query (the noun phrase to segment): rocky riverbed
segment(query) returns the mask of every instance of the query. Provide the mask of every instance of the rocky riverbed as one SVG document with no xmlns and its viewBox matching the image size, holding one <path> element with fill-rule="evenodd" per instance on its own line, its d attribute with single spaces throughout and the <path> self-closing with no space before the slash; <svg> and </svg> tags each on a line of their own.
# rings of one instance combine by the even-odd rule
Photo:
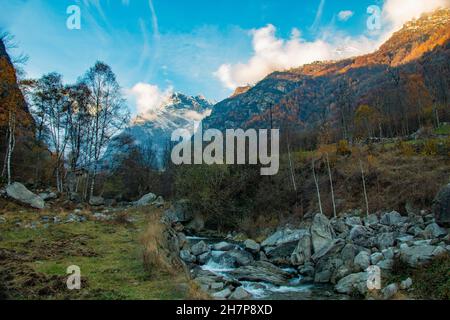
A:
<svg viewBox="0 0 450 320">
<path fill-rule="evenodd" d="M 192 277 L 204 291 L 218 299 L 347 299 L 352 296 L 390 299 L 401 291 L 407 296 L 413 281 L 408 277 L 397 283 L 385 283 L 396 260 L 402 261 L 414 269 L 438 256 L 450 253 L 450 238 L 447 229 L 437 224 L 434 215 L 423 211 L 402 216 L 399 212 L 393 211 L 360 217 L 360 212 L 349 213 L 330 219 L 319 213 L 301 222 L 297 228 L 280 228 L 260 243 L 253 240 L 238 241 L 230 235 L 227 239 L 208 239 L 188 238 L 182 232 L 178 232 L 181 258 L 189 268 Z M 373 278 L 377 271 L 380 277 L 377 283 Z"/>
</svg>

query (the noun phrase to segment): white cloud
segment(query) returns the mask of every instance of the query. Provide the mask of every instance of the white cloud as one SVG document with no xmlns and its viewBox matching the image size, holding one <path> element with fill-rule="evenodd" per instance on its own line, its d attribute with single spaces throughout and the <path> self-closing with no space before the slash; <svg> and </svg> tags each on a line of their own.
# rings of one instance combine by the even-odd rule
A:
<svg viewBox="0 0 450 320">
<path fill-rule="evenodd" d="M 375 38 L 369 37 L 370 33 L 355 37 L 346 36 L 335 30 L 325 33 L 315 41 L 303 41 L 297 28 L 293 30 L 291 38 L 287 40 L 281 39 L 276 36 L 276 27 L 270 24 L 263 28 L 252 30 L 252 43 L 254 52 L 252 57 L 247 62 L 234 64 L 226 63 L 221 65 L 214 74 L 226 88 L 233 90 L 237 87 L 255 83 L 274 71 L 292 68 L 316 61 L 334 60 L 367 53 L 375 50 L 395 31 L 408 20 L 419 17 L 423 13 L 431 11 L 441 7 L 450 7 L 450 0 L 386 0 L 382 10 L 383 22 L 382 29 Z"/>
<path fill-rule="evenodd" d="M 201 113 L 194 110 L 189 110 L 184 113 L 184 116 L 189 119 L 193 121 L 200 121 L 207 117 L 211 115 L 212 110 L 209 109 Z"/>
<path fill-rule="evenodd" d="M 350 19 L 354 14 L 354 12 L 350 10 L 343 10 L 338 13 L 338 19 L 341 21 L 346 21 Z"/>
<path fill-rule="evenodd" d="M 171 102 L 171 98 L 173 94 L 173 89 L 174 88 L 170 87 L 165 90 L 161 90 L 158 86 L 145 83 L 138 83 L 132 88 L 126 91 L 126 95 L 135 100 L 136 107 L 136 111 L 139 116 L 146 119 L 154 118 L 158 111 L 162 110 L 165 106 Z"/>
</svg>

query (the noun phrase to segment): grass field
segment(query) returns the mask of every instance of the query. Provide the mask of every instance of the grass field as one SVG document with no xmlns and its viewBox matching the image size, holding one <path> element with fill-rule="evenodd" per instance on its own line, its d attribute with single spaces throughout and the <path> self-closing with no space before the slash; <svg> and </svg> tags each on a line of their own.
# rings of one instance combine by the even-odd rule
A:
<svg viewBox="0 0 450 320">
<path fill-rule="evenodd" d="M 67 218 L 67 212 L 52 213 L 48 212 L 42 213 L 22 209 L 0 213 L 0 282 L 0 297 L 16 299 L 184 299 L 189 297 L 189 285 L 184 275 L 173 276 L 156 270 L 150 273 L 144 269 L 140 238 L 147 225 L 152 222 L 150 212 L 145 212 L 153 209 L 131 210 L 126 213 L 133 222 L 129 223 L 120 223 L 116 221 L 91 221 L 92 214 L 85 212 L 78 214 L 89 219 L 84 222 L 63 223 Z M 67 275 L 66 270 L 70 265 L 77 265 L 81 268 L 82 288 L 78 291 L 69 291 L 66 286 Z M 56 224 L 43 222 L 43 217 L 57 218 L 63 222 Z"/>
</svg>

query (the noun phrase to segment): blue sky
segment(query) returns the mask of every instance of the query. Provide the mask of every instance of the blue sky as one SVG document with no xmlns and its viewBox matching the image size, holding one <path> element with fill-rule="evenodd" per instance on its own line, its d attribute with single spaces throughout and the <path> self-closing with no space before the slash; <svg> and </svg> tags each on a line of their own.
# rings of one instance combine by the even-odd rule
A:
<svg viewBox="0 0 450 320">
<path fill-rule="evenodd" d="M 340 44 L 345 43 L 344 55 L 352 55 L 373 49 L 384 30 L 374 32 L 367 29 L 367 8 L 371 5 L 377 5 L 382 8 L 386 4 L 380 0 L 180 0 L 1 0 L 0 27 L 9 31 L 15 36 L 21 50 L 30 57 L 25 69 L 29 77 L 38 77 L 53 70 L 62 73 L 66 82 L 73 82 L 98 60 L 108 63 L 116 74 L 121 85 L 130 96 L 142 94 L 139 90 L 131 90 L 138 84 L 145 84 L 147 89 L 153 88 L 155 94 L 163 95 L 173 90 L 191 95 L 201 94 L 212 100 L 220 100 L 230 95 L 234 86 L 255 82 L 273 69 L 288 67 L 318 58 L 335 58 Z M 71 5 L 78 5 L 81 10 L 81 30 L 70 30 L 66 28 L 66 8 Z M 385 0 L 399 7 L 400 0 Z M 130 99 L 132 109 L 136 108 L 136 102 Z M 449 0 L 430 0 L 430 2 L 446 2 Z M 403 3 L 418 0 L 401 0 Z"/>
</svg>

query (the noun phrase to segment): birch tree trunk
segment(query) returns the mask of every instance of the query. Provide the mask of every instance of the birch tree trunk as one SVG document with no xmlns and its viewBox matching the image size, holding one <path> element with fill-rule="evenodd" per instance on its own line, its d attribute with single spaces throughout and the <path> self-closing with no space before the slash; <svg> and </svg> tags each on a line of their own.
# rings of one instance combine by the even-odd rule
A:
<svg viewBox="0 0 450 320">
<path fill-rule="evenodd" d="M 312 163 L 312 165 L 313 175 L 316 187 L 320 212 L 322 215 L 323 213 L 322 205 L 321 203 L 321 199 L 320 190 L 317 177 L 316 178 L 315 167 L 315 162 L 313 158 Z"/>
<path fill-rule="evenodd" d="M 330 183 L 332 199 L 333 209 L 334 216 L 335 218 L 337 217 L 336 208 L 334 192 L 334 188 L 333 183 L 330 166 L 329 161 L 329 157 L 327 152 L 326 155 L 326 159 L 328 171 Z"/>
<path fill-rule="evenodd" d="M 369 216 L 369 209 L 368 198 L 366 188 L 365 176 L 363 167 L 362 162 L 363 161 L 359 160 L 360 168 L 362 176 L 363 187 L 365 200 L 366 208 L 366 215 Z"/>
</svg>

